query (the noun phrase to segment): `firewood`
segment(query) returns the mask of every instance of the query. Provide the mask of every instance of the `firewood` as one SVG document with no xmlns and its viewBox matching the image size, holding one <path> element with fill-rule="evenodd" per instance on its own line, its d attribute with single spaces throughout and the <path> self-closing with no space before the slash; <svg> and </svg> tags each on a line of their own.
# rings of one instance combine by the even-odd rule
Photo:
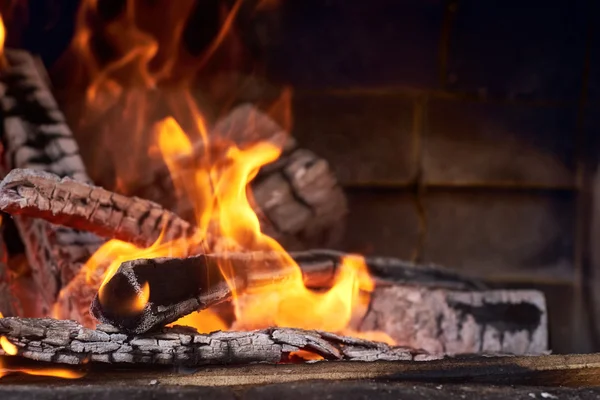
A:
<svg viewBox="0 0 600 400">
<path fill-rule="evenodd" d="M 278 160 L 262 168 L 257 176 L 250 184 L 255 202 L 254 208 L 259 216 L 263 232 L 276 239 L 288 250 L 305 250 L 310 248 L 332 246 L 339 241 L 343 233 L 347 204 L 344 193 L 325 160 L 305 149 L 298 148 L 294 140 L 276 123 L 268 116 L 252 105 L 244 104 L 234 109 L 225 117 L 216 123 L 211 132 L 210 138 L 216 147 L 224 140 L 242 147 L 258 140 L 268 140 L 280 144 L 284 151 Z M 178 198 L 174 189 L 171 175 L 167 168 L 163 167 L 147 174 L 148 180 L 129 190 L 128 194 L 145 198 L 155 201 L 186 219 L 194 218 L 191 205 L 186 199 Z M 202 161 L 203 153 L 206 149 L 201 143 L 196 143 L 193 155 L 187 159 L 178 160 L 183 169 L 178 173 L 186 174 L 186 168 L 194 168 L 197 160 Z"/>
<path fill-rule="evenodd" d="M 431 265 L 417 265 L 393 258 L 375 257 L 370 257 L 365 260 L 372 277 L 378 285 L 402 284 L 461 290 L 485 289 L 482 283 L 460 275 L 451 270 Z M 75 319 L 87 327 L 95 327 L 95 321 L 89 312 L 90 306 L 103 280 L 104 269 L 98 269 L 92 274 L 79 274 L 63 290 L 57 301 L 57 316 L 63 319 Z M 289 254 L 298 263 L 302 271 L 305 285 L 309 288 L 317 290 L 330 288 L 333 282 L 338 268 L 345 253 L 329 250 L 312 250 L 314 251 L 295 252 Z M 230 259 L 243 255 L 239 253 L 227 255 Z M 268 280 L 273 278 L 272 271 L 266 271 Z M 265 253 L 260 253 L 262 259 L 258 262 L 264 262 Z"/>
<path fill-rule="evenodd" d="M 325 332 L 283 328 L 275 328 L 246 332 L 215 332 L 208 334 L 198 334 L 195 330 L 180 327 L 166 328 L 158 332 L 139 335 L 128 335 L 109 325 L 99 325 L 96 330 L 85 329 L 75 321 L 44 319 L 0 318 L 0 333 L 18 348 L 18 355 L 25 358 L 42 361 L 76 365 L 89 362 L 128 364 L 132 363 L 195 366 L 215 364 L 281 363 L 291 360 L 295 351 L 304 350 L 328 360 L 347 360 L 364 361 L 387 360 L 425 360 L 441 358 L 422 351 L 399 347 L 392 347 L 382 343 L 341 336 Z"/>
<path fill-rule="evenodd" d="M 3 69 L 0 78 L 0 88 L 3 92 L 0 101 L 3 113 L 2 138 L 4 149 L 4 167 L 8 170 L 15 168 L 29 168 L 53 173 L 61 176 L 67 176 L 82 182 L 90 182 L 72 134 L 47 85 L 44 74 L 39 70 L 40 66 L 28 52 L 8 49 L 4 52 L 7 62 L 7 68 Z M 58 228 L 46 221 L 16 215 L 14 220 L 24 244 L 34 281 L 37 285 L 44 304 L 40 305 L 40 314 L 47 315 L 59 291 L 76 273 L 80 267 L 98 247 L 102 241 L 97 237 L 89 233 L 66 228 Z"/>
<path fill-rule="evenodd" d="M 436 278 L 443 269 L 428 266 L 412 284 L 402 279 L 395 282 L 388 277 L 375 277 L 377 284 L 365 316 L 351 328 L 362 332 L 383 331 L 400 344 L 425 349 L 432 353 L 456 354 L 463 353 L 498 352 L 520 354 L 541 354 L 548 350 L 547 314 L 544 296 L 541 292 L 525 290 L 487 290 L 465 278 L 461 288 L 458 277 L 437 280 L 437 286 L 433 286 Z M 238 293 L 243 293 L 245 289 L 286 279 L 286 268 L 273 264 L 282 260 L 276 255 L 265 253 L 202 255 L 183 259 L 171 258 L 139 260 L 124 263 L 105 288 L 104 303 L 109 304 L 108 311 L 95 297 L 91 313 L 102 322 L 112 324 L 127 332 L 142 333 L 172 322 L 195 309 L 205 308 L 217 301 L 224 301 L 231 294 L 219 276 L 217 263 L 227 264 L 231 267 Z M 315 254 L 296 254 L 307 286 L 326 288 L 331 286 L 335 273 L 332 260 L 317 263 Z M 150 286 L 150 298 L 141 313 L 119 312 L 119 307 L 140 295 L 145 283 Z M 198 298 L 206 291 L 209 273 L 220 289 L 210 302 Z M 371 271 L 382 268 L 382 259 L 366 259 Z M 422 285 L 430 273 L 429 288 Z M 404 268 L 418 270 L 418 266 Z M 330 257 L 336 252 L 328 252 Z"/>
<path fill-rule="evenodd" d="M 127 332 L 142 333 L 172 322 L 194 311 L 205 308 L 230 298 L 231 292 L 219 269 L 219 265 L 228 265 L 235 280 L 236 290 L 240 291 L 287 279 L 294 265 L 285 265 L 286 261 L 278 253 L 250 252 L 200 255 L 184 258 L 166 258 L 140 259 L 123 263 L 104 288 L 102 302 L 96 294 L 92 303 L 91 314 L 102 322 L 112 324 Z M 331 287 L 344 254 L 332 251 L 290 253 L 299 263 L 306 287 L 318 289 Z M 418 274 L 419 267 L 398 268 L 396 274 L 397 282 L 407 282 L 401 271 L 410 271 L 408 276 L 415 285 L 424 282 L 440 286 L 448 283 L 452 288 L 462 283 L 462 287 L 477 287 L 477 283 L 451 275 L 445 280 L 441 278 L 443 269 L 431 267 L 425 268 Z M 132 314 L 130 310 L 122 306 L 131 304 L 134 299 L 141 296 L 145 285 L 150 286 L 150 297 L 144 309 Z M 381 271 L 385 262 L 380 259 L 366 261 L 371 270 Z M 394 282 L 393 278 L 375 276 L 375 280 L 383 284 Z M 435 270 L 439 275 L 434 281 L 427 282 L 426 276 Z"/>
<path fill-rule="evenodd" d="M 164 209 L 156 203 L 135 197 L 131 198 L 82 182 L 66 177 L 62 179 L 53 174 L 40 171 L 31 170 L 13 169 L 0 184 L 0 210 L 10 214 L 44 219 L 52 223 L 91 232 L 103 237 L 119 239 L 144 247 L 152 245 L 162 232 L 164 241 L 192 235 L 193 227 L 173 213 Z"/>
</svg>

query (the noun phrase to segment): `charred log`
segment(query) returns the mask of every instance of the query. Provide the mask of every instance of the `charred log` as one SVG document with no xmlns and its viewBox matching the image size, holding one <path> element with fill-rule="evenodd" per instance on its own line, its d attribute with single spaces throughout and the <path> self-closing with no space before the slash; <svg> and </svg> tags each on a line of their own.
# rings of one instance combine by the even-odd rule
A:
<svg viewBox="0 0 600 400">
<path fill-rule="evenodd" d="M 53 173 L 62 176 L 68 176 L 78 181 L 89 182 L 77 145 L 70 130 L 49 89 L 44 74 L 32 56 L 25 51 L 5 50 L 7 64 L 0 76 L 0 82 L 3 92 L 0 102 L 3 114 L 2 139 L 4 150 L 4 167 L 8 170 L 15 168 L 29 168 Z M 71 229 L 56 227 L 46 221 L 18 216 L 14 219 L 24 245 L 33 277 L 38 287 L 43 300 L 42 313 L 47 314 L 61 287 L 73 278 L 80 267 L 98 247 L 101 242 L 96 236 Z"/>
<path fill-rule="evenodd" d="M 489 290 L 475 289 L 475 282 L 464 281 L 461 290 L 457 289 L 458 280 L 438 281 L 437 288 L 432 277 L 428 287 L 402 280 L 396 283 L 388 279 L 376 278 L 376 288 L 372 296 L 371 303 L 363 318 L 355 323 L 354 329 L 362 332 L 383 331 L 400 344 L 424 349 L 437 354 L 496 352 L 520 354 L 540 354 L 548 349 L 547 319 L 544 296 L 540 292 L 523 290 Z M 126 332 L 142 333 L 172 322 L 195 309 L 201 309 L 226 299 L 230 294 L 228 287 L 222 279 L 217 264 L 230 266 L 238 293 L 244 294 L 245 289 L 284 280 L 289 277 L 289 271 L 276 255 L 264 253 L 203 255 L 181 259 L 162 259 L 140 260 L 124 263 L 104 288 L 102 303 L 95 297 L 91 313 L 102 322 L 114 324 Z M 306 286 L 326 288 L 331 286 L 336 273 L 332 259 L 319 263 L 305 261 L 316 256 L 304 254 L 297 256 Z M 130 311 L 119 312 L 119 307 L 142 295 L 142 288 L 146 283 L 150 288 L 150 297 L 142 312 L 132 315 Z M 425 281 L 426 272 L 421 272 L 421 281 Z M 174 292 L 173 287 L 186 289 Z M 242 302 L 252 298 L 242 296 Z M 211 301 L 204 300 L 201 296 L 207 296 Z M 437 271 L 433 266 L 428 272 Z M 211 284 L 219 290 L 212 289 Z"/>
<path fill-rule="evenodd" d="M 193 330 L 179 327 L 166 328 L 159 332 L 140 335 L 128 335 L 109 325 L 101 325 L 95 330 L 86 329 L 73 321 L 46 319 L 31 319 L 5 318 L 0 320 L 0 335 L 6 336 L 18 349 L 19 356 L 35 360 L 76 365 L 88 362 L 129 364 L 134 363 L 195 366 L 215 364 L 279 363 L 292 360 L 295 351 L 304 350 L 328 360 L 349 360 L 364 361 L 387 360 L 423 360 L 440 358 L 421 351 L 398 347 L 392 347 L 382 343 L 335 335 L 331 333 L 282 328 L 276 328 L 247 332 L 216 332 L 209 334 L 199 334 Z"/>
<path fill-rule="evenodd" d="M 52 223 L 91 232 L 100 236 L 122 240 L 144 247 L 152 245 L 162 233 L 165 241 L 192 235 L 193 227 L 173 213 L 164 209 L 156 203 L 135 197 L 131 198 L 82 182 L 66 177 L 62 179 L 55 175 L 41 171 L 13 169 L 0 184 L 0 210 L 13 215 L 20 215 L 33 218 L 40 218 Z"/>
</svg>

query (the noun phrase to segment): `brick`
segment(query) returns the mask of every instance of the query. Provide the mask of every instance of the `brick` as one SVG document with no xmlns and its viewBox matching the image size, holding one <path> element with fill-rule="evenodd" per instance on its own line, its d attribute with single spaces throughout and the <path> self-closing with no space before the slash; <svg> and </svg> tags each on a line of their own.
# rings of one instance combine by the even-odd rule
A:
<svg viewBox="0 0 600 400">
<path fill-rule="evenodd" d="M 359 0 L 304 0 L 283 2 L 280 45 L 271 57 L 270 70 L 282 80 L 302 88 L 397 85 L 426 88 L 439 88 L 438 47 L 445 2 L 441 0 L 411 0 L 399 2 L 394 0 L 381 0 L 374 2 Z"/>
<path fill-rule="evenodd" d="M 526 107 L 519 105 L 505 105 L 494 103 L 461 102 L 454 100 L 436 100 L 429 105 L 428 118 L 428 130 L 423 142 L 423 154 L 424 176 L 426 181 L 436 183 L 473 184 L 500 183 L 521 185 L 564 186 L 574 184 L 576 129 L 576 110 L 568 108 Z"/>
<path fill-rule="evenodd" d="M 578 99 L 580 94 L 585 53 L 587 25 L 590 2 L 586 0 L 560 1 L 532 0 L 525 2 L 518 0 L 497 0 L 491 1 L 461 0 L 458 5 L 450 42 L 447 76 L 448 87 L 453 90 L 484 93 L 505 98 L 548 99 L 569 101 Z"/>
<path fill-rule="evenodd" d="M 397 96 L 379 95 L 348 95 L 338 96 L 316 95 L 295 96 L 293 107 L 295 123 L 293 133 L 301 145 L 312 150 L 329 161 L 341 182 L 347 184 L 381 182 L 407 182 L 414 178 L 416 171 L 416 156 L 414 152 L 413 123 L 414 106 L 412 100 Z"/>
<path fill-rule="evenodd" d="M 553 280 L 572 281 L 574 273 L 573 265 L 576 212 L 575 194 L 567 191 L 522 192 L 494 190 L 486 192 L 482 189 L 431 191 L 425 197 L 427 220 L 427 231 L 424 255 L 427 261 L 450 267 L 477 276 L 496 281 L 531 280 Z"/>
<path fill-rule="evenodd" d="M 410 259 L 417 245 L 419 225 L 416 206 L 412 194 L 400 191 L 360 190 L 347 190 L 350 211 L 347 220 L 346 234 L 343 250 L 370 255 L 398 257 L 404 259 Z"/>
</svg>

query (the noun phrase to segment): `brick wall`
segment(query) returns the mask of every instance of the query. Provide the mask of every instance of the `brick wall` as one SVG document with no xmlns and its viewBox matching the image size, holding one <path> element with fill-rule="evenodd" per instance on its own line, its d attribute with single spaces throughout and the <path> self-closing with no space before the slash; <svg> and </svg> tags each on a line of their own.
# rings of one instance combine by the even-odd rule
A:
<svg viewBox="0 0 600 400">
<path fill-rule="evenodd" d="M 404 0 L 307 0 L 282 3 L 281 38 L 271 54 L 270 76 L 295 88 L 294 111 L 295 119 L 294 134 L 302 144 L 328 159 L 343 183 L 350 200 L 349 223 L 343 249 L 443 264 L 502 285 L 533 286 L 546 290 L 551 308 L 552 343 L 556 351 L 599 351 L 588 316 L 593 313 L 587 297 L 589 205 L 586 182 L 596 151 L 591 151 L 600 121 L 595 115 L 600 109 L 600 33 L 591 28 L 600 6 L 591 1 L 527 0 Z"/>
</svg>

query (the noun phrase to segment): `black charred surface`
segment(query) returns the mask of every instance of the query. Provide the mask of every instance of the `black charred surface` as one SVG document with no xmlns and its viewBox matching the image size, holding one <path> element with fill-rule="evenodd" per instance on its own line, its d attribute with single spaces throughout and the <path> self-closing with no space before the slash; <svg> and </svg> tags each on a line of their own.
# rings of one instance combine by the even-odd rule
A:
<svg viewBox="0 0 600 400">
<path fill-rule="evenodd" d="M 453 303 L 451 306 L 462 313 L 463 318 L 470 314 L 478 324 L 492 326 L 501 332 L 516 332 L 524 329 L 531 333 L 539 327 L 543 313 L 535 304 L 522 302 L 513 304 L 505 303 L 484 303 L 480 306 L 474 306 L 469 304 L 459 303 Z"/>
</svg>

